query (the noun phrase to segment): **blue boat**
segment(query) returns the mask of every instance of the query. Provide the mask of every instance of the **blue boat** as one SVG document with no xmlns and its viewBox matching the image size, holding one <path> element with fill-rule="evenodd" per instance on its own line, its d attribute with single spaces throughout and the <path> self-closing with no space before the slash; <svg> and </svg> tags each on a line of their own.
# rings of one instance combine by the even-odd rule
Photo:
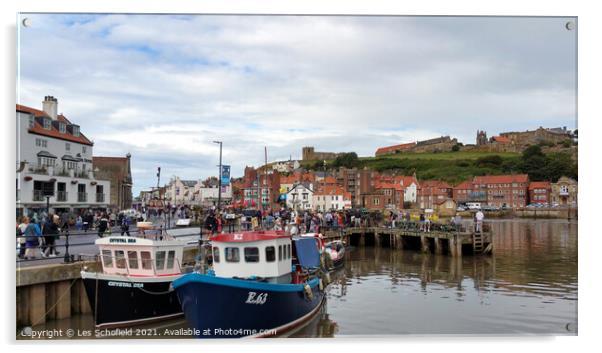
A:
<svg viewBox="0 0 602 353">
<path fill-rule="evenodd" d="M 211 238 L 213 262 L 213 269 L 206 274 L 194 273 L 185 275 L 173 282 L 173 287 L 176 291 L 186 318 L 189 324 L 200 338 L 266 337 L 279 335 L 308 321 L 318 312 L 325 299 L 324 292 L 328 275 L 324 271 L 317 242 L 314 238 L 293 238 L 280 231 L 256 231 L 221 235 Z"/>
</svg>

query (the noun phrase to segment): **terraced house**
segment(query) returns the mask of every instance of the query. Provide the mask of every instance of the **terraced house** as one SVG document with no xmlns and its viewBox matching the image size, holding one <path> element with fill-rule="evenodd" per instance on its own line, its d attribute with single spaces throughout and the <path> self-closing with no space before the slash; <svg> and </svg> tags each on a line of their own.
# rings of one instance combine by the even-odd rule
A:
<svg viewBox="0 0 602 353">
<path fill-rule="evenodd" d="M 17 132 L 17 140 L 16 207 L 18 215 L 32 215 L 36 212 L 44 212 L 48 206 L 50 211 L 75 212 L 85 209 L 107 209 L 109 199 L 110 181 L 96 178 L 93 167 L 93 142 L 80 131 L 80 126 L 72 122 L 63 115 L 58 113 L 58 99 L 47 95 L 42 103 L 42 110 L 16 104 Z"/>
</svg>

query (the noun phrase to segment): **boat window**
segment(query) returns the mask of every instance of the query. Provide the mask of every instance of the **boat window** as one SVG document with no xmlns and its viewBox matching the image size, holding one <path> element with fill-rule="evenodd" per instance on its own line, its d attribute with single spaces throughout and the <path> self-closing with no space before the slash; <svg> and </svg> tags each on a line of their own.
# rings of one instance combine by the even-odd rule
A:
<svg viewBox="0 0 602 353">
<path fill-rule="evenodd" d="M 259 249 L 256 247 L 246 247 L 244 248 L 245 262 L 259 262 Z"/>
<path fill-rule="evenodd" d="M 142 269 L 148 270 L 152 270 L 152 260 L 150 252 L 146 251 L 142 251 L 141 254 Z"/>
<path fill-rule="evenodd" d="M 279 245 L 278 250 L 278 261 L 282 261 L 282 245 Z"/>
<path fill-rule="evenodd" d="M 291 257 L 291 245 L 289 244 L 286 245 L 287 251 L 287 259 L 290 259 Z"/>
<path fill-rule="evenodd" d="M 217 247 L 213 247 L 213 262 L 218 263 L 220 262 L 220 257 L 219 248 Z"/>
<path fill-rule="evenodd" d="M 115 257 L 116 267 L 119 268 L 126 268 L 126 263 L 125 254 L 123 250 L 116 250 L 115 253 Z"/>
<path fill-rule="evenodd" d="M 269 246 L 265 248 L 266 256 L 266 261 L 269 262 L 274 262 L 275 260 L 275 247 L 273 246 Z"/>
<path fill-rule="evenodd" d="M 175 251 L 173 250 L 169 250 L 171 251 L 168 251 L 166 267 L 166 269 L 171 269 L 174 267 Z"/>
<path fill-rule="evenodd" d="M 128 265 L 130 269 L 138 269 L 138 260 L 137 251 L 128 251 Z"/>
<path fill-rule="evenodd" d="M 225 249 L 225 253 L 226 261 L 229 262 L 239 262 L 239 257 L 240 259 L 239 252 L 239 248 L 235 247 L 228 247 L 226 248 Z"/>
<path fill-rule="evenodd" d="M 160 252 L 156 252 L 156 260 L 155 264 L 156 270 L 163 270 L 165 265 L 165 251 L 158 251 Z"/>
<path fill-rule="evenodd" d="M 102 258 L 104 265 L 105 268 L 112 268 L 113 266 L 113 262 L 112 255 L 110 250 L 103 250 L 102 253 Z"/>
</svg>

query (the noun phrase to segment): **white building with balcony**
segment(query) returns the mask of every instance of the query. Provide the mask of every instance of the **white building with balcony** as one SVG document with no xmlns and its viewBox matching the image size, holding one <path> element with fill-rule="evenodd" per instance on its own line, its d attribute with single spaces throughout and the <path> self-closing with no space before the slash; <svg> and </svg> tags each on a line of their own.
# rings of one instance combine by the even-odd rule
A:
<svg viewBox="0 0 602 353">
<path fill-rule="evenodd" d="M 311 210 L 314 208 L 313 201 L 314 201 L 313 196 L 314 193 L 313 188 L 313 184 L 309 183 L 297 183 L 292 189 L 288 191 L 286 199 L 287 208 L 288 207 L 298 211 Z"/>
<path fill-rule="evenodd" d="M 17 131 L 17 145 L 16 202 L 17 214 L 30 216 L 36 212 L 46 211 L 48 204 L 51 211 L 76 212 L 85 209 L 106 209 L 109 199 L 110 181 L 95 179 L 92 167 L 93 144 L 80 130 L 79 125 L 73 123 L 61 114 L 57 114 L 58 100 L 51 96 L 45 96 L 43 103 L 43 111 L 21 105 L 16 105 Z"/>
</svg>

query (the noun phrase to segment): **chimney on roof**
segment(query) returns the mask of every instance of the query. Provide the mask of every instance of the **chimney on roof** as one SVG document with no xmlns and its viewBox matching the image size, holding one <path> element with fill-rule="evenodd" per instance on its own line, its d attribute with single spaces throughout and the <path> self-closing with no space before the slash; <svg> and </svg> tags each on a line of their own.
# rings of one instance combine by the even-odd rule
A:
<svg viewBox="0 0 602 353">
<path fill-rule="evenodd" d="M 55 97 L 51 96 L 46 96 L 44 97 L 43 106 L 43 111 L 53 119 L 57 118 L 58 105 L 58 101 Z"/>
</svg>

